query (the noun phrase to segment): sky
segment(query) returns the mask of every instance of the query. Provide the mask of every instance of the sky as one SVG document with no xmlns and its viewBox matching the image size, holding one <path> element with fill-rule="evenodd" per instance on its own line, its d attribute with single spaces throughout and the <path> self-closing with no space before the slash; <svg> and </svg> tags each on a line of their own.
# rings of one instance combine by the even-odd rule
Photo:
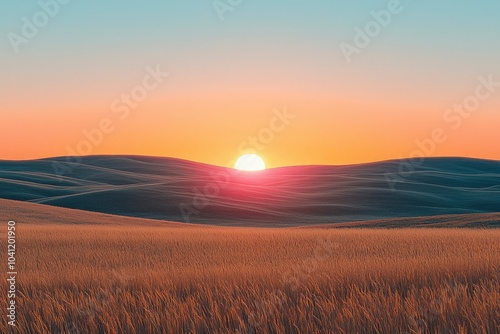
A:
<svg viewBox="0 0 500 334">
<path fill-rule="evenodd" d="M 422 156 L 461 156 L 499 160 L 500 125 L 500 19 L 500 1 L 387 1 L 295 0 L 147 1 L 43 1 L 3 1 L 0 5 L 0 104 L 0 160 L 19 160 L 71 155 L 126 154 L 174 157 L 223 166 L 231 166 L 236 158 L 245 153 L 255 153 L 263 157 L 268 167 L 320 164 L 338 165 Z"/>
</svg>

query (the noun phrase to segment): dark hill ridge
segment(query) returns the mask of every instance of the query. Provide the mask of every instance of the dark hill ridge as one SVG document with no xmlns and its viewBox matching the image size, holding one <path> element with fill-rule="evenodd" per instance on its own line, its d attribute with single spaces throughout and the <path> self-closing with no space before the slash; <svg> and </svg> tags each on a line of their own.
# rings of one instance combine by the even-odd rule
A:
<svg viewBox="0 0 500 334">
<path fill-rule="evenodd" d="M 64 158 L 23 161 L 0 161 L 0 198 L 19 200 L 70 208 L 128 216 L 199 223 L 215 223 L 221 225 L 283 226 L 312 225 L 339 222 L 453 214 L 500 212 L 500 161 L 457 158 L 428 158 L 412 173 L 402 176 L 398 172 L 404 161 L 392 161 L 346 166 L 303 166 L 272 169 L 255 173 L 247 173 L 178 159 L 134 156 L 85 156 L 79 165 L 67 165 Z M 54 165 L 65 168 L 66 173 L 61 177 L 54 172 Z M 391 185 L 387 180 L 387 175 L 402 181 Z"/>
</svg>

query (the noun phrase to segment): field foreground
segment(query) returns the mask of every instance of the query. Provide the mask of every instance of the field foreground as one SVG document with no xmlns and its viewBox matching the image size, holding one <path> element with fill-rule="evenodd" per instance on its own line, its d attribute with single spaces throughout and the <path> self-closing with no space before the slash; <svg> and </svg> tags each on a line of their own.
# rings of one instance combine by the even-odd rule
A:
<svg viewBox="0 0 500 334">
<path fill-rule="evenodd" d="M 18 224 L 18 273 L 17 327 L 14 333 L 495 333 L 500 325 L 500 230 L 434 229 L 271 229 L 177 226 L 156 227 Z M 6 319 L 3 315 L 0 321 L 0 332 L 8 333 Z M 4 232 L 0 240 L 2 255 L 6 250 L 6 240 Z M 6 280 L 1 280 L 0 290 L 7 291 Z M 6 309 L 5 297 L 0 308 Z"/>
</svg>

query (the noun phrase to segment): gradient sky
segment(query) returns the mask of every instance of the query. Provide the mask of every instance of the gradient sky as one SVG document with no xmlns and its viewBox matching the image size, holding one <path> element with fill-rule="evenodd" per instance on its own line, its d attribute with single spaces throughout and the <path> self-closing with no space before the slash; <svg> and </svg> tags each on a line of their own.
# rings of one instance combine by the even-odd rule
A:
<svg viewBox="0 0 500 334">
<path fill-rule="evenodd" d="M 244 0 L 220 19 L 212 1 L 72 1 L 60 6 L 58 13 L 16 52 L 9 39 L 12 33 L 22 36 L 23 16 L 32 22 L 46 0 L 38 1 L 3 1 L 0 5 L 0 66 L 1 70 L 0 159 L 28 159 L 68 155 L 68 147 L 76 151 L 83 146 L 89 154 L 131 154 L 168 156 L 226 166 L 251 145 L 245 144 L 248 137 L 262 135 L 266 143 L 258 142 L 257 153 L 263 157 L 269 167 L 311 164 L 346 164 L 409 157 L 419 147 L 415 142 L 430 138 L 435 128 L 441 128 L 447 139 L 425 154 L 433 156 L 461 156 L 500 159 L 500 86 L 467 117 L 457 120 L 457 114 L 448 114 L 448 121 L 444 120 L 447 109 L 473 95 L 481 76 L 500 80 L 500 1 L 400 1 L 401 10 L 348 64 L 339 45 L 343 42 L 354 44 L 355 27 L 363 28 L 373 19 L 371 12 L 387 9 L 388 1 L 284 1 Z M 122 120 L 112 109 L 112 103 L 141 83 L 149 66 L 167 71 L 171 74 Z M 286 110 L 296 117 L 270 140 L 268 129 L 276 110 Z M 113 130 L 86 147 L 83 131 L 97 128 L 104 119 L 110 119 Z"/>
</svg>

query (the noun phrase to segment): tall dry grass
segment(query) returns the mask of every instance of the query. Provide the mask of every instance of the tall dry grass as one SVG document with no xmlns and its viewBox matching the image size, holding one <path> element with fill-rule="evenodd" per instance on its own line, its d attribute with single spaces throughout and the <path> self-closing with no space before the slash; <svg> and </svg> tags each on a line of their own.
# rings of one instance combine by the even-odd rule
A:
<svg viewBox="0 0 500 334">
<path fill-rule="evenodd" d="M 497 333 L 500 325 L 500 230 L 411 229 L 399 230 L 346 230 L 280 229 L 131 227 L 42 225 L 19 225 L 18 230 L 18 333 L 393 333 Z M 0 321 L 0 332 L 8 334 L 6 319 L 3 315 Z M 3 232 L 0 244 L 4 255 L 6 242 Z M 7 291 L 6 281 L 2 279 L 0 291 Z M 1 296 L 1 309 L 6 310 L 5 297 Z"/>
</svg>

